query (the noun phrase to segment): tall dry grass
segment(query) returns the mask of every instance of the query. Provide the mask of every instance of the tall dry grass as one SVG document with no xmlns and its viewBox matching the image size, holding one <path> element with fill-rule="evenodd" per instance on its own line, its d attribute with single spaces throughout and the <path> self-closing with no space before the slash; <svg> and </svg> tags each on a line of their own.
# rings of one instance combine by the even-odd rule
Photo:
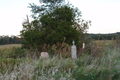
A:
<svg viewBox="0 0 120 80">
<path fill-rule="evenodd" d="M 60 55 L 64 55 L 59 57 L 56 55 L 45 59 L 41 58 L 35 60 L 30 58 L 20 59 L 0 59 L 0 66 L 1 64 L 0 71 L 0 80 L 22 80 L 20 79 L 27 80 L 119 80 L 120 78 L 120 48 L 113 44 L 115 44 L 115 42 L 112 42 L 112 44 L 103 45 L 106 43 L 97 43 L 93 42 L 88 45 L 86 45 L 86 48 L 79 54 L 81 54 L 78 58 L 77 60 L 72 60 L 70 56 L 69 55 L 65 57 L 63 56 L 67 54 L 67 53 L 70 54 L 69 51 L 71 51 L 70 48 L 70 46 L 65 47 L 63 48 L 64 43 L 59 51 L 59 49 L 54 44 L 53 49 L 55 54 L 59 53 Z M 7 55 L 7 51 L 6 49 L 6 53 Z M 117 42 L 116 44 L 118 44 Z M 68 49 L 66 48 L 68 47 Z M 19 61 L 16 61 L 17 60 Z"/>
</svg>

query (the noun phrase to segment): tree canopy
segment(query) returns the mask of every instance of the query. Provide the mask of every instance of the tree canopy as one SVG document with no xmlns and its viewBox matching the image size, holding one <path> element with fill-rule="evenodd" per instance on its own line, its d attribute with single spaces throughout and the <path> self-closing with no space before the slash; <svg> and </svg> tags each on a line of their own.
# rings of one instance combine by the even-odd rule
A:
<svg viewBox="0 0 120 80">
<path fill-rule="evenodd" d="M 38 6 L 34 4 L 30 4 L 29 8 L 31 8 L 31 10 L 33 13 L 33 17 L 35 20 L 31 22 L 31 25 L 27 25 L 31 27 L 31 30 L 29 30 L 25 29 L 21 31 L 21 33 L 24 37 L 24 41 L 23 44 L 27 44 L 31 46 L 32 47 L 39 47 L 45 45 L 43 44 L 47 44 L 51 46 L 54 44 L 59 43 L 57 42 L 62 43 L 64 40 L 67 44 L 71 45 L 73 40 L 75 41 L 76 45 L 78 45 L 82 42 L 80 42 L 80 39 L 82 39 L 81 41 L 84 41 L 84 38 L 85 30 L 89 27 L 87 26 L 88 22 L 83 23 L 83 21 L 81 21 L 81 24 L 79 24 L 81 15 L 81 10 L 80 12 L 78 8 L 71 7 L 71 5 L 70 4 L 62 5 L 62 2 L 65 0 L 41 0 L 42 4 L 43 2 L 44 4 L 40 6 Z M 37 13 L 38 15 L 39 16 L 35 17 Z M 26 28 L 25 26 L 24 28 Z"/>
</svg>

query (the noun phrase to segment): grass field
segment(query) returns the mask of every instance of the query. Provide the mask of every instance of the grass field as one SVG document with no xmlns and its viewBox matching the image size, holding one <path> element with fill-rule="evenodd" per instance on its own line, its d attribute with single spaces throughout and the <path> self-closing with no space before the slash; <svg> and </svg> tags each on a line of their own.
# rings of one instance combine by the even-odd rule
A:
<svg viewBox="0 0 120 80">
<path fill-rule="evenodd" d="M 72 58 L 68 56 L 69 57 L 64 57 L 55 55 L 45 59 L 40 57 L 40 58 L 33 59 L 30 57 L 26 57 L 26 54 L 31 54 L 34 53 L 30 51 L 25 49 L 19 48 L 21 46 L 20 44 L 2 45 L 0 47 L 3 48 L 2 50 L 0 50 L 0 73 L 0 80 L 120 80 L 120 54 L 119 56 L 120 51 L 120 47 L 112 46 L 115 45 L 115 41 L 110 40 L 112 41 L 102 40 L 103 41 L 97 40 L 99 41 L 94 41 L 89 44 L 89 49 L 86 48 L 86 49 L 81 55 L 77 57 L 79 59 L 75 60 L 72 60 Z M 68 52 L 62 51 L 61 51 L 63 54 L 64 55 Z M 4 49 L 5 45 L 6 46 L 8 46 L 5 48 L 10 48 L 12 49 Z M 11 48 L 12 47 L 17 47 L 15 48 Z M 55 46 L 54 49 L 56 49 Z M 70 52 L 67 50 L 66 50 L 66 51 Z M 118 44 L 117 42 L 116 44 Z M 51 55 L 50 53 L 49 55 Z"/>
<path fill-rule="evenodd" d="M 0 45 L 0 49 L 8 48 L 17 47 L 21 47 L 21 44 L 7 44 L 5 45 Z"/>
</svg>

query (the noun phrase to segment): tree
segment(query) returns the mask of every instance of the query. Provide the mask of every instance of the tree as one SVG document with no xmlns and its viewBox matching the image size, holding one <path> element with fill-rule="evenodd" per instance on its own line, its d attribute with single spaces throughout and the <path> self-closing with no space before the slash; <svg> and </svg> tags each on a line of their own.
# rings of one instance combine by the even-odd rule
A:
<svg viewBox="0 0 120 80">
<path fill-rule="evenodd" d="M 71 44 L 72 44 L 73 39 L 76 43 L 77 45 L 79 41 L 79 31 L 76 30 L 76 26 L 75 28 L 72 27 L 73 23 L 72 21 L 74 18 L 73 13 L 71 8 L 67 6 L 64 6 L 60 8 L 55 8 L 57 9 L 52 12 L 52 13 L 45 15 L 42 16 L 39 21 L 40 22 L 42 23 L 41 32 L 39 32 L 39 30 L 37 26 L 38 21 L 36 20 L 31 23 L 33 23 L 35 27 L 32 28 L 34 29 L 25 32 L 23 35 L 28 44 L 32 45 L 30 46 L 35 46 L 35 44 L 38 48 L 39 45 L 43 45 L 43 43 L 47 44 L 51 46 L 54 44 L 57 44 L 58 42 L 61 43 L 64 41 L 66 42 L 64 43 Z M 52 16 L 54 13 L 55 17 Z"/>
<path fill-rule="evenodd" d="M 43 15 L 45 15 L 54 11 L 56 9 L 54 8 L 60 7 L 64 4 L 62 3 L 65 3 L 65 0 L 39 0 L 39 1 L 41 5 L 39 6 L 38 6 L 33 3 L 28 5 L 31 5 L 27 7 L 31 8 L 32 14 L 33 12 L 32 16 L 34 19 L 38 19 Z M 37 14 L 38 14 L 38 15 L 37 16 Z"/>
<path fill-rule="evenodd" d="M 81 11 L 80 12 L 78 8 L 70 7 L 72 6 L 68 4 L 63 6 L 63 5 L 58 6 L 61 2 L 59 2 L 59 0 L 41 0 L 45 3 L 44 8 L 43 10 L 43 5 L 39 6 L 39 7 L 33 4 L 32 6 L 30 3 L 30 8 L 32 8 L 32 10 L 31 10 L 34 14 L 35 17 L 36 12 L 37 13 L 39 13 L 38 17 L 36 19 L 34 16 L 34 18 L 35 20 L 31 22 L 31 30 L 25 30 L 25 29 L 21 31 L 21 33 L 24 37 L 24 42 L 32 47 L 37 48 L 44 45 L 45 44 L 43 43 L 48 44 L 51 46 L 54 44 L 58 43 L 56 42 L 62 43 L 64 41 L 68 44 L 72 44 L 73 39 L 75 41 L 77 45 L 80 45 L 83 39 L 84 42 L 83 36 L 84 36 L 86 32 L 85 32 L 88 27 L 88 25 L 87 27 L 88 22 L 80 21 Z M 54 4 L 53 3 L 58 1 L 57 5 L 56 3 L 57 7 L 53 6 Z M 52 7 L 51 8 L 50 4 L 53 4 Z M 78 36 L 80 36 L 81 34 L 82 38 Z M 46 11 L 46 13 L 43 12 Z M 78 23 L 81 22 L 80 24 Z M 79 40 L 82 39 L 81 41 Z M 62 1 L 64 0 L 61 0 Z"/>
</svg>

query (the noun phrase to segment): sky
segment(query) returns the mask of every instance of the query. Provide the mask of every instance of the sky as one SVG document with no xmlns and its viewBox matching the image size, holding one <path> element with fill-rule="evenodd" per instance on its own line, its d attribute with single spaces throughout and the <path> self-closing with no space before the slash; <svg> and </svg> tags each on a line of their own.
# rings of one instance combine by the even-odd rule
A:
<svg viewBox="0 0 120 80">
<path fill-rule="evenodd" d="M 91 20 L 93 25 L 89 26 L 88 33 L 102 33 L 100 34 L 107 33 L 111 33 L 120 32 L 120 0 L 69 0 L 71 4 L 72 4 L 76 7 L 82 12 L 82 16 L 81 18 L 85 20 Z M 10 35 L 8 36 L 14 35 L 16 36 L 20 34 L 20 32 L 22 29 L 23 28 L 22 23 L 26 17 L 26 15 L 28 15 L 31 22 L 33 19 L 29 16 L 33 13 L 29 11 L 32 10 L 26 6 L 29 6 L 29 3 L 34 3 L 38 5 L 40 5 L 39 0 L 0 0 L 0 36 L 5 35 Z"/>
</svg>

